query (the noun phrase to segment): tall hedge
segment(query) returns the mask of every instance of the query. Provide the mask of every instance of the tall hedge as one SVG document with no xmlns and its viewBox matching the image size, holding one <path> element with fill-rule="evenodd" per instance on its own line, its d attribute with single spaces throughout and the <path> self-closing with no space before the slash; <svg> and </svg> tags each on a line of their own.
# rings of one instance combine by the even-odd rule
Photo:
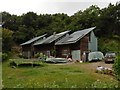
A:
<svg viewBox="0 0 120 90">
<path fill-rule="evenodd" d="M 116 57 L 115 60 L 113 67 L 117 76 L 118 80 L 120 80 L 120 52 L 119 52 Z"/>
</svg>

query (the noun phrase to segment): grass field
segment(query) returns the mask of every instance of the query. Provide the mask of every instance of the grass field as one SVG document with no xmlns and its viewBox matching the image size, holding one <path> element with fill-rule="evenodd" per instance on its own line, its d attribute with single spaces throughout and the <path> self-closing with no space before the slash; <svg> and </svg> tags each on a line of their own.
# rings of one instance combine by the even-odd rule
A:
<svg viewBox="0 0 120 90">
<path fill-rule="evenodd" d="M 95 73 L 95 71 L 93 69 L 89 68 L 89 64 L 91 63 L 81 63 L 83 64 L 77 63 L 69 64 L 65 65 L 51 64 L 46 65 L 43 67 L 24 67 L 12 68 L 10 67 L 8 62 L 4 62 L 2 68 L 3 66 L 3 71 L 2 75 L 3 83 L 4 88 L 114 88 L 118 87 L 118 81 L 112 76 L 103 74 Z"/>
<path fill-rule="evenodd" d="M 0 90 L 2 87 L 2 62 L 0 62 Z M 1 56 L 0 58 L 1 60 Z"/>
</svg>

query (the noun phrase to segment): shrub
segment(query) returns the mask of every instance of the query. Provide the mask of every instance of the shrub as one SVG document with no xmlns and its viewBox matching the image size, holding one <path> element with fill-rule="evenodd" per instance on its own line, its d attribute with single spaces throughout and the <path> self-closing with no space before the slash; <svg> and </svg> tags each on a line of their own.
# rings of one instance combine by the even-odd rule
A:
<svg viewBox="0 0 120 90">
<path fill-rule="evenodd" d="M 42 67 L 46 65 L 46 64 L 40 61 L 36 60 L 37 61 L 33 60 L 30 60 L 26 59 L 28 60 L 24 59 L 12 59 L 8 60 L 10 61 L 10 66 L 15 66 L 16 67 L 20 66 L 21 67 L 34 66 L 32 67 L 38 66 L 42 66 Z"/>
<path fill-rule="evenodd" d="M 114 63 L 113 67 L 116 75 L 117 75 L 118 80 L 120 80 L 120 52 L 119 52 L 116 57 Z"/>
<path fill-rule="evenodd" d="M 11 61 L 10 64 L 10 66 L 16 66 L 18 65 L 14 62 L 16 61 Z"/>
<path fill-rule="evenodd" d="M 2 53 L 2 61 L 8 60 L 9 57 L 7 53 Z"/>
<path fill-rule="evenodd" d="M 45 59 L 46 61 L 46 55 L 45 55 L 42 53 L 37 53 L 36 55 L 35 53 L 35 58 L 39 58 L 39 59 L 44 61 Z"/>
<path fill-rule="evenodd" d="M 55 57 L 56 55 L 56 50 L 51 50 L 51 55 Z"/>
<path fill-rule="evenodd" d="M 38 58 L 40 56 L 39 53 L 36 53 L 35 56 L 35 58 Z"/>
<path fill-rule="evenodd" d="M 101 37 L 98 41 L 99 44 L 98 49 L 103 52 L 103 53 L 108 52 L 110 51 L 115 52 L 119 50 L 120 50 L 119 43 L 120 42 L 115 39 L 102 38 Z"/>
<path fill-rule="evenodd" d="M 28 59 L 29 58 L 21 53 L 18 55 L 20 58 Z"/>
</svg>

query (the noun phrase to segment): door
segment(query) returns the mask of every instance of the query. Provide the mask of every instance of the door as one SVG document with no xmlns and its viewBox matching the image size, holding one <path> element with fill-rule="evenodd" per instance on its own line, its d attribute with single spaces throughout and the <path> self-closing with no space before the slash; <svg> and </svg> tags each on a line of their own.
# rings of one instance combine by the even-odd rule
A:
<svg viewBox="0 0 120 90">
<path fill-rule="evenodd" d="M 47 50 L 47 56 L 50 57 L 50 52 L 51 51 Z"/>
<path fill-rule="evenodd" d="M 31 53 L 32 52 L 28 51 L 28 59 L 30 59 L 31 55 Z"/>
<path fill-rule="evenodd" d="M 73 50 L 72 53 L 72 59 L 75 60 L 81 60 L 80 54 L 80 50 Z"/>
</svg>

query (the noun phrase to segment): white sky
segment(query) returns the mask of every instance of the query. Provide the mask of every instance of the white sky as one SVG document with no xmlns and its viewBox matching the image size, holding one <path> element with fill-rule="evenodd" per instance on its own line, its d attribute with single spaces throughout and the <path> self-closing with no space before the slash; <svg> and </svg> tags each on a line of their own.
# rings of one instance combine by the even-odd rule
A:
<svg viewBox="0 0 120 90">
<path fill-rule="evenodd" d="M 11 13 L 9 14 L 22 15 L 24 13 L 26 13 L 30 11 L 32 11 L 38 14 L 46 14 L 46 13 L 50 14 L 61 13 L 65 13 L 69 15 L 73 15 L 75 13 L 80 10 L 84 10 L 90 6 L 93 5 L 97 5 L 101 8 L 107 7 L 110 2 L 114 4 L 119 0 L 106 0 L 106 3 L 105 0 L 88 0 L 90 1 L 86 0 L 0 0 L 0 12 L 5 11 Z"/>
</svg>

